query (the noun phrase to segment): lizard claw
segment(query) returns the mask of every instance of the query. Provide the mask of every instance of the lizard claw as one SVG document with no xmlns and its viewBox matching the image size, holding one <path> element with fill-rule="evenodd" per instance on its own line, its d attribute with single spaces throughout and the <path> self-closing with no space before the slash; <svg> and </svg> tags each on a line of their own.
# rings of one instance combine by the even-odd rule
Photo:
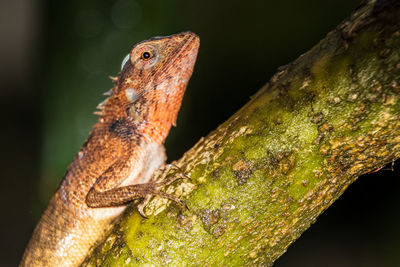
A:
<svg viewBox="0 0 400 267">
<path fill-rule="evenodd" d="M 137 205 L 137 209 L 139 213 L 144 219 L 148 219 L 148 216 L 147 218 L 145 211 L 144 213 L 144 208 L 146 207 L 150 200 L 150 196 L 152 195 L 148 195 Z"/>
<path fill-rule="evenodd" d="M 182 200 L 178 199 L 179 200 L 171 200 L 179 205 L 177 206 L 181 206 L 179 207 L 182 208 L 186 210 L 190 210 L 189 209 L 186 203 Z"/>
<path fill-rule="evenodd" d="M 137 209 L 139 213 L 144 219 L 148 219 L 149 218 L 145 215 L 144 210 L 144 206 L 146 205 L 139 205 L 138 204 Z"/>
<path fill-rule="evenodd" d="M 178 171 L 180 172 L 178 173 L 174 173 L 170 179 L 166 179 L 163 181 L 156 184 L 161 187 L 163 186 L 166 186 L 172 183 L 177 180 L 182 179 L 187 179 L 191 180 L 191 179 L 188 175 L 184 174 L 181 168 L 174 164 L 167 164 L 166 167 L 169 168 L 173 168 Z"/>
<path fill-rule="evenodd" d="M 185 202 L 178 198 L 173 195 L 162 192 L 157 192 L 159 193 L 155 194 L 163 198 L 166 198 L 176 203 L 180 206 L 185 208 L 188 209 L 188 208 Z"/>
<path fill-rule="evenodd" d="M 154 195 L 159 196 L 159 197 L 168 199 L 175 203 L 179 206 L 184 209 L 189 210 L 188 206 L 187 205 L 184 201 L 173 195 L 164 192 L 156 191 L 158 192 L 153 192 L 149 195 L 138 205 L 137 204 L 137 209 L 139 213 L 142 217 L 146 219 L 148 218 L 145 214 L 144 209 L 147 205 L 150 199 L 150 195 Z"/>
<path fill-rule="evenodd" d="M 166 165 L 168 169 L 169 168 L 173 168 L 177 171 L 179 171 L 179 175 L 183 176 L 182 177 L 182 178 L 191 179 L 190 177 L 185 174 L 184 173 L 182 169 L 178 166 L 172 163 Z"/>
</svg>

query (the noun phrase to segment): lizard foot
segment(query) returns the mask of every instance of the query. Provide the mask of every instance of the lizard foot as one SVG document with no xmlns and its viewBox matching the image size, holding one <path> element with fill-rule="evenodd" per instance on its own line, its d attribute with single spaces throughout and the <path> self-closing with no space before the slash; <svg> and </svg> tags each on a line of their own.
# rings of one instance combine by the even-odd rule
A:
<svg viewBox="0 0 400 267">
<path fill-rule="evenodd" d="M 181 168 L 174 164 L 168 164 L 164 166 L 167 169 L 174 169 L 175 172 L 167 175 L 167 178 L 162 181 L 148 183 L 148 185 L 156 189 L 154 191 L 150 192 L 144 199 L 137 207 L 139 212 L 142 217 L 147 218 L 145 214 L 144 209 L 148 204 L 152 196 L 154 195 L 171 200 L 183 209 L 189 209 L 185 202 L 173 195 L 163 192 L 159 191 L 160 189 L 169 185 L 178 180 L 183 179 L 192 179 L 183 172 Z"/>
</svg>

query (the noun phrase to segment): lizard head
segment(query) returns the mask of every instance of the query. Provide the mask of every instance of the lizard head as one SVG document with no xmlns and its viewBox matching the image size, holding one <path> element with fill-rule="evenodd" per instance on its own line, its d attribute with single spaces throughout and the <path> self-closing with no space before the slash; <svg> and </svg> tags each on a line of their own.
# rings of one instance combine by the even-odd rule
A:
<svg viewBox="0 0 400 267">
<path fill-rule="evenodd" d="M 155 37 L 137 44 L 133 48 L 123 61 L 120 75 L 113 90 L 113 96 L 118 98 L 121 104 L 126 106 L 125 110 L 128 117 L 135 121 L 157 125 L 153 127 L 163 127 L 168 132 L 171 125 L 175 125 L 176 119 L 187 84 L 192 74 L 198 51 L 200 42 L 198 36 L 191 32 L 184 32 L 166 37 Z"/>
</svg>

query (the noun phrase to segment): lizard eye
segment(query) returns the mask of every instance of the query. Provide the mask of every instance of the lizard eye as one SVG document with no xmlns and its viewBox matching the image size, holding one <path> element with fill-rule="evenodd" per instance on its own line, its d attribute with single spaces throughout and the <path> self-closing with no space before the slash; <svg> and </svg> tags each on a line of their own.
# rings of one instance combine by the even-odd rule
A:
<svg viewBox="0 0 400 267">
<path fill-rule="evenodd" d="M 130 54 L 127 54 L 123 60 L 121 66 L 121 71 L 122 71 L 125 65 L 130 58 Z"/>
<path fill-rule="evenodd" d="M 146 51 L 141 54 L 141 59 L 146 61 L 152 58 L 153 56 L 152 52 L 148 51 Z"/>
<path fill-rule="evenodd" d="M 147 44 L 142 44 L 139 46 L 134 48 L 131 52 L 130 61 L 131 59 L 131 64 L 136 68 L 146 69 L 151 68 L 158 62 L 159 56 L 158 52 L 157 47 Z"/>
</svg>

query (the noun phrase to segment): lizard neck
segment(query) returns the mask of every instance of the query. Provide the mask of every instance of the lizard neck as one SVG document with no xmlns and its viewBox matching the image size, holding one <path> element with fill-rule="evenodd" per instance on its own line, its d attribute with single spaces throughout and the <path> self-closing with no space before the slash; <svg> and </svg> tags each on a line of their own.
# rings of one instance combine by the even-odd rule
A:
<svg viewBox="0 0 400 267">
<path fill-rule="evenodd" d="M 131 137 L 142 136 L 145 143 L 163 144 L 173 124 L 174 126 L 177 115 L 177 111 L 166 105 L 160 104 L 156 106 L 148 104 L 145 98 L 141 98 L 137 103 L 131 104 L 120 98 L 111 96 L 106 101 L 100 117 L 94 128 L 103 131 L 103 129 L 108 129 L 112 132 L 135 132 L 136 134 Z M 129 131 L 118 130 L 122 127 Z"/>
<path fill-rule="evenodd" d="M 145 138 L 148 143 L 150 143 L 163 144 L 171 128 L 171 123 L 167 123 L 163 121 L 149 121 L 145 123 L 141 129 L 141 132 Z"/>
</svg>

